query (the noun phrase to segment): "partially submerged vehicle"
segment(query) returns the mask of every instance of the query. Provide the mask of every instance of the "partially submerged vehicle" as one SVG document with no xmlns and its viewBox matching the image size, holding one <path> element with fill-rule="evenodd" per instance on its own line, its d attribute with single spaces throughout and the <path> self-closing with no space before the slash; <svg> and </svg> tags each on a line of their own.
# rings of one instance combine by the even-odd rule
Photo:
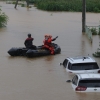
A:
<svg viewBox="0 0 100 100">
<path fill-rule="evenodd" d="M 37 57 L 42 56 L 51 55 L 50 50 L 46 49 L 43 49 L 43 45 L 39 46 L 37 46 L 36 49 L 28 49 L 24 47 L 20 47 L 18 48 L 14 47 L 9 50 L 8 49 L 8 54 L 12 56 L 22 56 L 33 57 Z M 52 45 L 54 48 L 54 54 L 60 54 L 61 50 L 60 46 L 54 43 L 52 43 Z"/>
<path fill-rule="evenodd" d="M 75 92 L 100 92 L 100 74 L 94 73 L 90 73 L 84 74 L 86 73 L 82 74 L 76 74 L 73 78 L 71 83 L 72 87 Z"/>
<path fill-rule="evenodd" d="M 63 63 L 60 63 L 60 65 L 63 65 L 66 69 L 66 71 L 73 74 L 82 73 L 100 73 L 100 69 L 97 63 L 92 57 L 86 56 L 79 56 L 75 57 L 68 57 L 64 59 Z"/>
</svg>

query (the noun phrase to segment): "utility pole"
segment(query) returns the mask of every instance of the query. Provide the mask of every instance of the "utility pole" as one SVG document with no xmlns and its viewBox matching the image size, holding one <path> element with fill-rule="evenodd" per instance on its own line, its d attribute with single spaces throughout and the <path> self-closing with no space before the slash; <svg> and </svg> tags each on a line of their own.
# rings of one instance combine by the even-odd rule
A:
<svg viewBox="0 0 100 100">
<path fill-rule="evenodd" d="M 16 0 L 15 7 L 13 8 L 16 8 L 19 0 Z"/>
<path fill-rule="evenodd" d="M 29 0 L 26 0 L 27 4 L 27 7 L 29 7 Z"/>
<path fill-rule="evenodd" d="M 82 32 L 85 32 L 86 20 L 86 0 L 83 0 L 82 7 Z"/>
</svg>

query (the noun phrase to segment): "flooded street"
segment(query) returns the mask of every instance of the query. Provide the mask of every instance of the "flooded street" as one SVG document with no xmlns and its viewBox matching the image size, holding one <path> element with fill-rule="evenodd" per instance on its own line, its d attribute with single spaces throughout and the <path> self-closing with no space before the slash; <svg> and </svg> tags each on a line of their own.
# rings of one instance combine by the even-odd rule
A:
<svg viewBox="0 0 100 100">
<path fill-rule="evenodd" d="M 83 34 L 82 33 L 82 13 L 70 12 L 50 12 L 38 10 L 34 7 L 27 9 L 28 8 L 18 6 L 17 9 L 14 9 L 14 5 L 10 4 L 6 4 L 5 2 L 0 2 L 0 4 L 2 11 L 6 13 L 7 16 L 8 14 L 9 20 L 7 26 L 8 27 L 0 28 L 0 83 L 0 100 L 100 100 L 100 93 L 77 93 L 73 91 L 71 84 L 66 82 L 66 80 L 71 79 L 73 75 L 69 75 L 66 71 L 62 66 L 59 66 L 59 63 L 63 61 L 66 57 L 73 56 L 87 56 L 88 54 L 92 57 L 97 61 L 99 66 L 100 66 L 100 58 L 94 58 L 92 55 L 97 49 L 99 47 L 100 37 L 98 36 L 93 36 L 93 43 L 91 44 L 87 37 Z M 36 58 L 16 57 L 11 57 L 7 52 L 10 48 L 15 47 L 24 47 L 24 41 L 27 37 L 27 33 L 31 33 L 34 38 L 34 45 L 39 45 L 43 44 L 44 35 L 46 34 L 50 34 L 54 37 L 58 36 L 58 39 L 54 42 L 58 44 L 61 48 L 61 54 L 43 57 Z M 100 24 L 99 22 L 100 20 L 100 14 L 94 13 L 87 13 L 86 16 L 86 24 L 92 26 L 92 25 L 96 26 Z"/>
</svg>

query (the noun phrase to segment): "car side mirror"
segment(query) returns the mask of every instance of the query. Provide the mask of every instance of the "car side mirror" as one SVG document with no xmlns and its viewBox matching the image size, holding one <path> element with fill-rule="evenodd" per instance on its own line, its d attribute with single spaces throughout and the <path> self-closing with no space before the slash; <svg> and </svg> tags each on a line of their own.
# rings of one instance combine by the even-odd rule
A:
<svg viewBox="0 0 100 100">
<path fill-rule="evenodd" d="M 64 64 L 63 63 L 59 63 L 60 66 Z"/>
</svg>

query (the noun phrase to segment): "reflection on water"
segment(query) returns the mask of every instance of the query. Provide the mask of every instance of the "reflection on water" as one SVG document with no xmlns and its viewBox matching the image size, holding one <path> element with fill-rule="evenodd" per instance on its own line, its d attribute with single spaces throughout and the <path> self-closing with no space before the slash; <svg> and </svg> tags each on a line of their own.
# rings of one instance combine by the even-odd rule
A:
<svg viewBox="0 0 100 100">
<path fill-rule="evenodd" d="M 52 56 L 49 56 L 44 60 L 48 61 L 52 61 L 54 58 L 54 56 L 50 55 Z"/>
<path fill-rule="evenodd" d="M 10 4 L 8 5 L 4 3 L 0 2 L 0 5 L 2 5 L 2 11 L 6 13 L 9 17 L 9 21 L 7 27 L 3 28 L 0 29 L 0 83 L 0 99 L 3 100 L 48 100 L 67 100 L 65 99 L 72 100 L 99 100 L 100 98 L 99 93 L 75 93 L 72 88 L 70 83 L 66 83 L 66 80 L 70 79 L 74 76 L 66 72 L 65 68 L 61 66 L 59 66 L 59 63 L 63 61 L 66 57 L 71 56 L 85 56 L 89 54 L 91 56 L 97 61 L 100 66 L 100 58 L 94 58 L 92 55 L 93 52 L 95 52 L 99 45 L 100 37 L 96 36 L 93 36 L 93 41 L 92 45 L 84 34 L 82 34 L 81 19 L 81 13 L 69 12 L 50 12 L 38 10 L 34 7 L 28 9 L 18 6 L 17 11 L 15 8 L 14 10 L 14 5 Z M 27 37 L 27 33 L 31 33 L 34 38 L 34 43 L 35 45 L 39 45 L 43 44 L 44 34 L 50 34 L 54 37 L 59 36 L 57 40 L 55 41 L 54 42 L 60 45 L 61 49 L 62 49 L 61 54 L 48 56 L 44 57 L 35 58 L 17 57 L 10 57 L 7 53 L 8 50 L 12 47 L 24 47 L 24 41 Z M 87 13 L 87 25 L 98 25 L 100 19 L 99 18 L 100 14 L 91 13 Z"/>
<path fill-rule="evenodd" d="M 77 97 L 78 95 L 79 100 L 92 100 L 90 99 L 94 100 L 92 99 L 96 100 L 99 100 L 100 99 L 99 96 L 100 94 L 98 93 L 76 93 Z"/>
</svg>

